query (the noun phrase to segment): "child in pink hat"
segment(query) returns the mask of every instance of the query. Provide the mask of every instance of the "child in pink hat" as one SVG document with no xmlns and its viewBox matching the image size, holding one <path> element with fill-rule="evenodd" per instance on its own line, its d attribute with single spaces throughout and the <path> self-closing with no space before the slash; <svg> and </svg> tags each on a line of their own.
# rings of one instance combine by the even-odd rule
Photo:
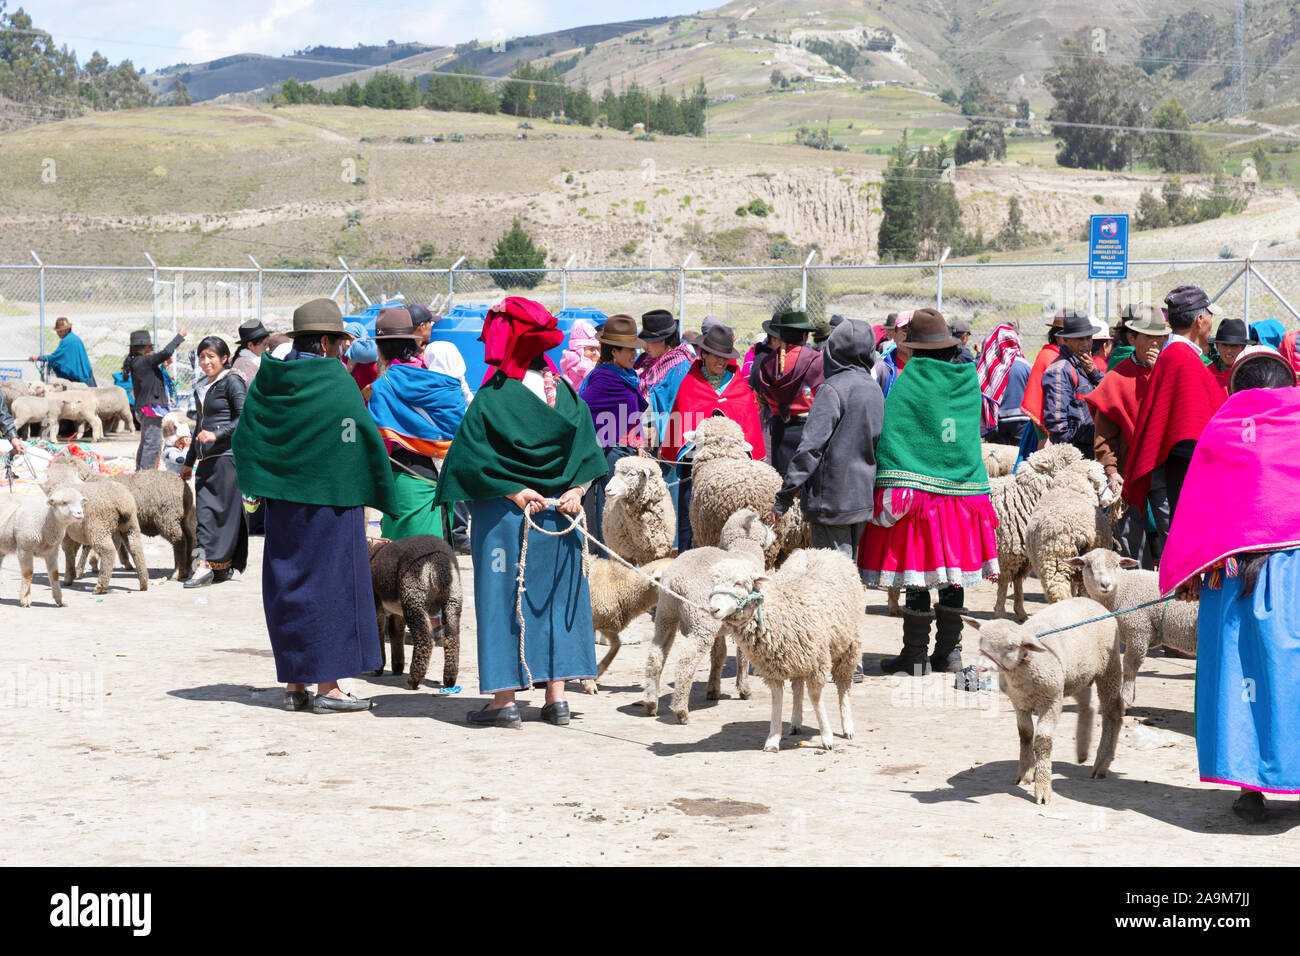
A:
<svg viewBox="0 0 1300 956">
<path fill-rule="evenodd" d="M 586 320 L 579 319 L 575 321 L 571 329 L 568 345 L 561 356 L 561 374 L 576 390 L 580 388 L 585 377 L 595 366 L 599 360 L 600 344 L 595 336 L 596 330 L 593 324 Z"/>
</svg>

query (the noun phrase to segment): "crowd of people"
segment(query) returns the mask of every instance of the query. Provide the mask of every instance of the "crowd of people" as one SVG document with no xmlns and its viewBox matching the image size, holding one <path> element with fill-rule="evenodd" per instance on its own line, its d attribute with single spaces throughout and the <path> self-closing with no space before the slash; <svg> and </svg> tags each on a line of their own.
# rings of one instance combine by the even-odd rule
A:
<svg viewBox="0 0 1300 956">
<path fill-rule="evenodd" d="M 1300 506 L 1286 488 L 1300 480 L 1296 335 L 1276 323 L 1224 318 L 1199 286 L 1179 286 L 1156 304 L 1126 305 L 1112 328 L 1078 310 L 1060 309 L 1047 324 L 1047 342 L 1031 361 L 1016 323 L 1001 322 L 976 344 L 969 324 L 927 308 L 887 315 L 882 324 L 834 315 L 824 327 L 799 308 L 778 311 L 744 354 L 733 330 L 714 318 L 689 331 L 666 309 L 574 323 L 567 337 L 540 303 L 512 296 L 488 311 L 480 338 L 489 372 L 474 388 L 455 346 L 431 338 L 435 318 L 422 306 L 384 308 L 370 337 L 324 298 L 300 306 L 288 333 L 273 335 L 255 319 L 240 326 L 235 354 L 218 335 L 199 342 L 192 431 L 180 473 L 195 484 L 202 558 L 187 586 L 218 584 L 246 566 L 250 533 L 265 535 L 262 569 L 265 616 L 287 709 L 331 713 L 369 709 L 338 682 L 382 666 L 367 560 L 366 507 L 381 511 L 384 538 L 434 534 L 472 555 L 481 691 L 492 699 L 467 717 L 476 724 L 519 727 L 518 692 L 545 686 L 544 721 L 568 723 L 565 683 L 597 676 L 581 536 L 566 532 L 581 513 L 588 534 L 600 541 L 605 487 L 621 458 L 654 457 L 673 490 L 679 552 L 691 548 L 692 433 L 702 419 L 722 415 L 737 424 L 756 459 L 767 460 L 783 480 L 766 521 L 775 524 L 799 501 L 815 547 L 838 550 L 854 559 L 866 586 L 904 591 L 901 652 L 880 662 L 884 674 L 960 673 L 966 589 L 998 575 L 995 515 L 981 443 L 1016 445 L 1021 461 L 1044 444 L 1069 444 L 1100 465 L 1129 508 L 1115 532 L 1117 546 L 1133 565 L 1159 569 L 1162 589 L 1200 602 L 1197 740 L 1202 778 L 1242 787 L 1236 811 L 1257 820 L 1265 812 L 1261 792 L 1300 792 L 1297 612 L 1289 596 L 1300 583 Z M 166 364 L 187 335 L 184 329 L 156 352 L 147 332 L 133 332 L 122 368 L 141 426 L 137 465 L 158 463 L 170 404 Z M 60 318 L 61 348 L 43 361 L 78 364 L 69 324 Z M 1238 504 L 1229 522 L 1214 506 L 1226 493 Z M 1243 680 L 1259 691 L 1246 704 Z M 19 448 L 7 418 L 0 429 Z"/>
</svg>

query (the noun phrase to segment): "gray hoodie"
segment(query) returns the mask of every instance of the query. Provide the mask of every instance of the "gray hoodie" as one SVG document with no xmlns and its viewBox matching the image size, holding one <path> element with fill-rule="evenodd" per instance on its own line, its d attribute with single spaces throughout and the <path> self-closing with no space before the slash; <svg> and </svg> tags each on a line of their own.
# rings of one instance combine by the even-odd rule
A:
<svg viewBox="0 0 1300 956">
<path fill-rule="evenodd" d="M 828 525 L 848 525 L 870 520 L 873 510 L 873 498 L 876 467 L 875 446 L 881 432 L 884 412 L 884 395 L 869 370 L 876 339 L 871 325 L 858 320 L 844 320 L 827 340 L 823 361 L 824 380 L 812 404 L 799 446 L 789 466 L 772 510 L 781 515 L 790 507 L 797 492 L 803 490 L 802 507 L 808 521 Z"/>
</svg>

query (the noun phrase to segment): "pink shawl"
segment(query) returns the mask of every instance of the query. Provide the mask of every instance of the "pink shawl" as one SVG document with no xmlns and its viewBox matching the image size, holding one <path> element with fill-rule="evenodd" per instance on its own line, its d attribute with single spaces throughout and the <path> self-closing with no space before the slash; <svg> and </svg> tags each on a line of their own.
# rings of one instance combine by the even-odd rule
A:
<svg viewBox="0 0 1300 956">
<path fill-rule="evenodd" d="M 1164 594 L 1236 553 L 1300 547 L 1300 472 L 1300 388 L 1248 389 L 1232 395 L 1211 418 L 1198 440 L 1159 567 L 1159 586 Z"/>
<path fill-rule="evenodd" d="M 1008 383 L 1010 369 L 1016 357 L 1023 355 L 1017 333 L 1011 325 L 1003 323 L 998 325 L 985 341 L 977 363 L 977 373 L 981 392 L 985 400 L 983 404 L 983 425 L 987 428 L 994 428 L 997 424 L 996 410 L 1000 405 Z"/>
</svg>

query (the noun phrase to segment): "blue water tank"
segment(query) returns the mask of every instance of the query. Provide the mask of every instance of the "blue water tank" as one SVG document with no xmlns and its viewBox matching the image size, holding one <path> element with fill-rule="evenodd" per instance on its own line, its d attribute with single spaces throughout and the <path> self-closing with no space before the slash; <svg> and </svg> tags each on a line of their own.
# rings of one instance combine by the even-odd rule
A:
<svg viewBox="0 0 1300 956">
<path fill-rule="evenodd" d="M 488 370 L 480 337 L 484 318 L 491 306 L 462 304 L 455 306 L 431 328 L 431 341 L 445 341 L 455 345 L 467 365 L 466 380 L 471 390 L 476 391 L 484 380 Z M 569 331 L 576 319 L 586 319 L 596 325 L 602 325 L 607 316 L 598 309 L 583 308 L 562 310 L 556 315 L 558 327 L 565 333 L 565 342 L 548 353 L 558 370 Z"/>
</svg>

